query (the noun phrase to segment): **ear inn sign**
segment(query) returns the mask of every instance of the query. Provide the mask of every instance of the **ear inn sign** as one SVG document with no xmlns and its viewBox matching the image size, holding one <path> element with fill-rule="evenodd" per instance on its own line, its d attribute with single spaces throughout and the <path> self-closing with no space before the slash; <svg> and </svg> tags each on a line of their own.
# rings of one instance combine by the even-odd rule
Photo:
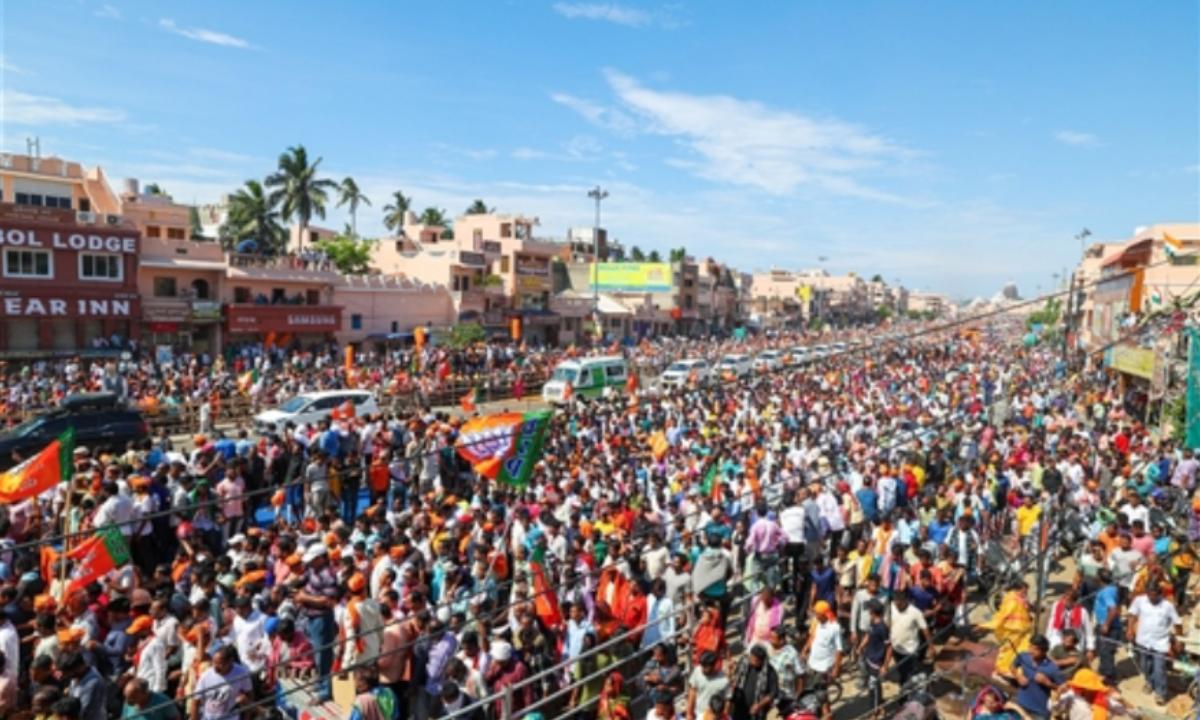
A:
<svg viewBox="0 0 1200 720">
<path fill-rule="evenodd" d="M 75 298 L 71 300 L 58 298 L 18 297 L 5 297 L 0 304 L 4 317 L 49 317 L 53 316 L 72 317 L 129 317 L 131 313 L 131 301 L 126 299 L 107 299 Z"/>
</svg>

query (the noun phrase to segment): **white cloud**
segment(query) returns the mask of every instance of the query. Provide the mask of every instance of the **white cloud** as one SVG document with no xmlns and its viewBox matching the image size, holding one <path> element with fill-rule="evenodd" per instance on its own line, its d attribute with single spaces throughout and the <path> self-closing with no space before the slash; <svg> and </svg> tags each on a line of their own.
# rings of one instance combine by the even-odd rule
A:
<svg viewBox="0 0 1200 720">
<path fill-rule="evenodd" d="M 571 108 L 594 125 L 628 133 L 635 131 L 671 137 L 691 152 L 686 156 L 667 159 L 666 163 L 711 181 L 756 188 L 778 195 L 789 195 L 802 186 L 821 188 L 829 194 L 889 202 L 909 202 L 895 195 L 863 184 L 858 176 L 867 171 L 885 170 L 914 153 L 860 127 L 835 119 L 820 119 L 725 95 L 694 95 L 648 89 L 632 77 L 610 70 L 605 74 L 623 109 L 608 108 L 589 100 L 559 93 L 551 96 L 554 101 Z"/>
<path fill-rule="evenodd" d="M 249 41 L 226 33 L 198 27 L 187 28 L 177 25 L 174 20 L 167 18 L 159 19 L 159 26 L 168 32 L 196 41 L 227 47 L 243 49 L 252 49 L 253 47 Z"/>
<path fill-rule="evenodd" d="M 620 110 L 602 105 L 587 99 L 564 93 L 555 93 L 550 96 L 553 101 L 574 111 L 596 126 L 612 131 L 628 135 L 636 129 L 637 123 L 628 115 Z"/>
<path fill-rule="evenodd" d="M 119 123 L 125 120 L 126 116 L 122 110 L 95 106 L 72 105 L 61 99 L 47 96 L 34 95 L 14 90 L 4 90 L 0 98 L 0 108 L 3 116 L 7 121 L 15 124 L 36 125 L 75 125 L 91 123 Z"/>
<path fill-rule="evenodd" d="M 25 70 L 10 62 L 7 59 L 3 54 L 0 54 L 0 72 L 3 72 L 11 74 L 22 75 L 27 74 Z"/>
<path fill-rule="evenodd" d="M 1072 130 L 1062 130 L 1054 134 L 1055 139 L 1064 144 L 1079 147 L 1091 147 L 1099 144 L 1099 140 L 1097 136 L 1091 133 Z"/>
<path fill-rule="evenodd" d="M 527 146 L 522 146 L 515 149 L 511 152 L 511 158 L 519 160 L 530 160 L 541 159 L 547 156 L 547 153 Z"/>
<path fill-rule="evenodd" d="M 109 4 L 105 4 L 93 13 L 97 17 L 119 20 L 123 17 L 119 9 L 113 5 Z"/>
<path fill-rule="evenodd" d="M 560 15 L 569 19 L 597 20 L 636 28 L 648 26 L 653 20 L 651 14 L 639 9 L 606 3 L 558 2 L 553 5 L 554 11 Z"/>
</svg>

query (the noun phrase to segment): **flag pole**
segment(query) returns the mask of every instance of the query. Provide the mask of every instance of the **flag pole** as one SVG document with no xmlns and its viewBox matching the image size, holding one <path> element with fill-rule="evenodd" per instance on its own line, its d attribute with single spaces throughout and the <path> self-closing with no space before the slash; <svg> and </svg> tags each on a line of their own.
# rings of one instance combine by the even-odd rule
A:
<svg viewBox="0 0 1200 720">
<path fill-rule="evenodd" d="M 70 524 L 71 520 L 72 503 L 74 491 L 74 473 L 67 482 L 68 487 L 63 520 L 63 550 L 59 557 L 60 568 L 59 577 L 60 581 L 59 596 L 59 602 L 63 603 L 66 598 L 66 581 L 68 561 L 69 545 L 71 534 Z"/>
</svg>

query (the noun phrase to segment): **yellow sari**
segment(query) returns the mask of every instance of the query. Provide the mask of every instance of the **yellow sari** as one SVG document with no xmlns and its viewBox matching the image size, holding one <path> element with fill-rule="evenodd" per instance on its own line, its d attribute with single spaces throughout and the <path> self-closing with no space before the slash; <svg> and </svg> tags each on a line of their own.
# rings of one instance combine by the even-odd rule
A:
<svg viewBox="0 0 1200 720">
<path fill-rule="evenodd" d="M 995 672 L 1008 675 L 1016 655 L 1027 650 L 1034 634 L 1033 620 L 1026 600 L 1016 591 L 1008 591 L 1003 598 L 1000 607 L 989 621 L 982 626 L 993 631 L 999 647 L 996 661 Z"/>
</svg>

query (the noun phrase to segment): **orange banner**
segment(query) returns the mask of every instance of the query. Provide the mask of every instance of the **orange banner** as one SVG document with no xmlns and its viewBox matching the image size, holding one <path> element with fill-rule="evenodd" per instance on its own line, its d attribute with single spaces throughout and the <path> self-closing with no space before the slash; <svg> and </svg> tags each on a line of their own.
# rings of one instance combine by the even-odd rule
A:
<svg viewBox="0 0 1200 720">
<path fill-rule="evenodd" d="M 521 339 L 522 331 L 522 322 L 520 317 L 513 317 L 510 321 L 510 333 L 512 341 L 518 341 Z"/>
</svg>

